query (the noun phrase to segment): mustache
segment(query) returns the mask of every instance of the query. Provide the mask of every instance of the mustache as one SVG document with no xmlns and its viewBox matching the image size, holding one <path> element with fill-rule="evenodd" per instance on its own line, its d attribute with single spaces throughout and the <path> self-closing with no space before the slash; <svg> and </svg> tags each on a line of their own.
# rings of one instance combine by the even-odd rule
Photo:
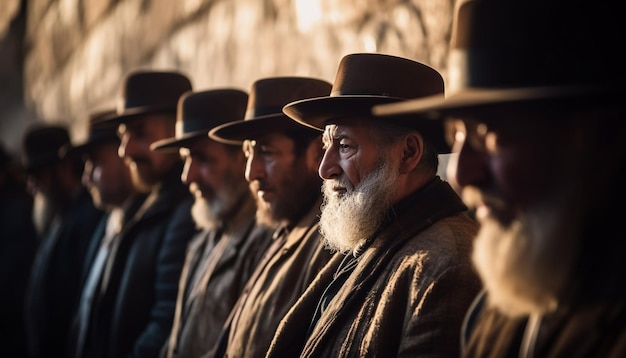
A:
<svg viewBox="0 0 626 358">
<path fill-rule="evenodd" d="M 475 208 L 483 204 L 497 209 L 502 209 L 506 207 L 506 203 L 505 200 L 487 192 L 484 192 L 475 187 L 471 186 L 468 186 L 463 188 L 461 195 L 464 202 L 467 206 L 471 208 Z"/>
<path fill-rule="evenodd" d="M 348 178 L 344 176 L 339 177 L 334 179 L 323 180 L 323 192 L 332 192 L 340 190 L 345 190 L 349 192 L 355 190 L 355 188 L 352 184 L 348 179 Z"/>
<path fill-rule="evenodd" d="M 249 189 L 253 192 L 262 191 L 266 191 L 270 188 L 259 180 L 255 180 L 255 181 L 249 183 Z"/>
</svg>

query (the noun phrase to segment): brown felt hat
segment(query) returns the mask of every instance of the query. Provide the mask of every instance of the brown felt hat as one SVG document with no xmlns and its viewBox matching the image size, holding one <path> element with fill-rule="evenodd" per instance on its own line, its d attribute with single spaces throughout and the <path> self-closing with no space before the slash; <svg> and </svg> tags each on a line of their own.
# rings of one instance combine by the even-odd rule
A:
<svg viewBox="0 0 626 358">
<path fill-rule="evenodd" d="M 359 117 L 372 118 L 371 108 L 376 104 L 397 102 L 409 99 L 437 95 L 443 98 L 444 92 L 444 82 L 440 73 L 427 65 L 405 58 L 390 55 L 374 53 L 357 53 L 344 56 L 340 62 L 331 93 L 327 96 L 300 100 L 288 104 L 283 108 L 284 113 L 299 123 L 315 128 L 322 131 L 326 125 L 348 117 Z M 444 131 L 440 123 L 435 124 L 424 118 L 417 117 L 410 120 L 397 120 L 397 124 L 413 128 L 420 131 L 435 147 L 438 152 L 443 153 L 450 152 L 445 140 Z"/>
<path fill-rule="evenodd" d="M 61 157 L 68 155 L 77 155 L 86 152 L 99 145 L 107 143 L 119 143 L 120 140 L 117 134 L 117 127 L 101 122 L 102 118 L 110 117 L 116 113 L 115 109 L 106 109 L 91 113 L 89 117 L 88 130 L 88 135 L 86 140 L 79 144 L 73 145 L 69 143 L 60 148 L 59 153 Z"/>
<path fill-rule="evenodd" d="M 377 116 L 393 117 L 426 113 L 432 118 L 437 119 L 449 114 L 470 112 L 484 108 L 537 105 L 588 105 L 601 102 L 622 100 L 624 92 L 624 52 L 616 43 L 623 43 L 623 12 L 618 1 L 603 1 L 593 4 L 576 0 L 518 0 L 512 1 L 490 0 L 462 0 L 456 5 L 448 66 L 450 78 L 445 99 L 435 97 L 377 106 L 373 110 Z"/>
<path fill-rule="evenodd" d="M 69 133 L 66 127 L 62 125 L 44 124 L 37 124 L 29 126 L 22 139 L 21 160 L 23 168 L 28 171 L 34 170 L 43 166 L 57 164 L 62 158 L 59 153 L 60 148 L 70 143 L 70 138 Z"/>
<path fill-rule="evenodd" d="M 179 102 L 178 107 L 175 137 L 165 139 L 152 143 L 151 148 L 153 150 L 170 149 L 184 147 L 190 142 L 199 138 L 207 138 L 209 130 L 217 126 L 227 123 L 238 121 L 244 118 L 248 98 L 248 94 L 244 91 L 238 89 L 228 88 L 197 92 L 188 92 L 182 96 Z"/>
<path fill-rule="evenodd" d="M 102 122 L 108 122 L 113 124 L 126 122 L 126 121 L 148 113 L 176 113 L 177 105 L 180 96 L 186 92 L 192 90 L 192 85 L 189 79 L 184 74 L 174 71 L 151 71 L 139 70 L 131 73 L 126 77 L 117 110 L 115 114 L 101 119 Z"/>
<path fill-rule="evenodd" d="M 245 116 L 243 120 L 221 125 L 209 131 L 209 137 L 220 142 L 234 144 L 239 144 L 248 139 L 253 139 L 274 132 L 301 132 L 309 135 L 317 132 L 310 128 L 297 123 L 292 120 L 283 113 L 282 109 L 286 104 L 299 99 L 323 96 L 330 93 L 331 84 L 321 79 L 302 77 L 270 77 L 255 81 L 252 86 Z"/>
</svg>

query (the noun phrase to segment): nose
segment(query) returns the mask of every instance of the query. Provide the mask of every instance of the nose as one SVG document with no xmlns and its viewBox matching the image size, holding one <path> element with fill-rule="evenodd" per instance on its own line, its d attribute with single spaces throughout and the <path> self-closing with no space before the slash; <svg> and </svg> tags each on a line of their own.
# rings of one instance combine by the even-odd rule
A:
<svg viewBox="0 0 626 358">
<path fill-rule="evenodd" d="M 81 181 L 84 186 L 89 186 L 92 181 L 93 168 L 93 164 L 90 160 L 86 160 L 84 166 Z"/>
<path fill-rule="evenodd" d="M 246 165 L 245 173 L 245 177 L 248 182 L 253 182 L 253 181 L 262 179 L 265 175 L 265 170 L 263 161 L 261 160 L 261 156 L 255 155 L 254 151 L 250 151 L 247 158 Z"/>
<path fill-rule="evenodd" d="M 326 150 L 323 156 L 318 169 L 318 173 L 321 178 L 326 180 L 335 178 L 341 174 L 341 168 L 338 164 L 337 156 L 339 156 L 332 146 Z"/>
<path fill-rule="evenodd" d="M 192 159 L 188 157 L 189 158 L 186 158 L 184 162 L 184 166 L 181 175 L 181 181 L 186 185 L 188 185 L 194 182 L 198 182 L 198 172 L 197 165 L 195 165 Z"/>
<path fill-rule="evenodd" d="M 139 157 L 143 154 L 143 150 L 141 141 L 135 138 L 130 133 L 126 133 L 122 135 L 122 136 L 118 150 L 118 155 L 122 158 L 132 158 Z"/>
<path fill-rule="evenodd" d="M 478 150 L 467 142 L 463 142 L 456 158 L 452 157 L 448 164 L 447 173 L 450 179 L 451 183 L 455 189 L 459 190 L 466 186 L 470 185 L 479 187 L 488 180 L 488 165 L 486 161 L 487 159 L 488 153 Z"/>
</svg>

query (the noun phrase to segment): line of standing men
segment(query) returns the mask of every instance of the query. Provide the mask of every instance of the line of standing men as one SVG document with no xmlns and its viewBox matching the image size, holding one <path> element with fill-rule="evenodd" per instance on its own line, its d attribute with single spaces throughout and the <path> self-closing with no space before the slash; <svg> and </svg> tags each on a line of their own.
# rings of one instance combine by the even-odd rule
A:
<svg viewBox="0 0 626 358">
<path fill-rule="evenodd" d="M 261 357 L 480 356 L 624 356 L 624 289 L 620 210 L 626 193 L 620 180 L 624 171 L 623 52 L 613 50 L 620 37 L 618 4 L 590 8 L 579 2 L 526 0 L 504 4 L 496 0 L 462 0 L 456 8 L 451 60 L 453 96 L 443 98 L 443 81 L 435 70 L 411 60 L 379 54 L 354 54 L 343 57 L 330 92 L 306 95 L 293 88 L 288 92 L 300 98 L 263 100 L 265 85 L 286 79 L 258 80 L 250 94 L 245 121 L 230 120 L 211 129 L 203 128 L 195 144 L 184 117 L 179 119 L 179 131 L 161 137 L 143 134 L 155 129 L 135 121 L 121 122 L 121 154 L 128 152 L 127 161 L 140 191 L 153 185 L 160 159 L 146 167 L 148 154 L 176 146 L 187 162 L 181 178 L 195 193 L 194 218 L 204 229 L 191 246 L 179 285 L 178 300 L 169 317 L 175 328 L 153 334 L 150 349 L 141 350 L 142 336 L 123 336 L 132 343 L 110 355 L 151 356 Z M 223 201 L 210 199 L 211 182 L 214 150 L 198 150 L 215 142 L 242 143 L 246 154 L 245 175 L 257 203 L 255 218 L 265 249 L 262 256 L 250 250 L 250 277 L 237 283 L 238 296 L 217 335 L 198 314 L 190 316 L 190 308 L 213 315 L 217 299 L 207 292 L 209 285 L 221 283 L 218 268 L 231 242 L 228 216 L 219 216 Z M 476 208 L 481 231 L 454 190 L 437 176 L 437 154 L 448 152 L 453 143 L 460 156 L 450 167 L 467 203 Z M 314 255 L 303 261 L 298 252 L 309 243 Z M 324 183 L 307 182 L 317 170 Z M 141 138 L 143 151 L 128 145 Z M 150 306 L 150 299 L 142 296 L 137 303 Z M 118 347 L 115 337 L 104 348 Z M 159 185 L 146 192 L 148 201 Z M 616 41 L 602 42 L 596 40 L 603 36 Z M 444 142 L 446 125 L 450 131 L 448 141 Z M 111 330 L 96 339 L 119 333 Z M 316 141 L 322 133 L 323 148 Z"/>
<path fill-rule="evenodd" d="M 187 78 L 176 72 L 141 71 L 132 73 L 125 79 L 123 109 L 91 119 L 91 133 L 109 131 L 108 156 L 114 157 L 115 146 L 119 144 L 115 170 L 99 159 L 95 143 L 67 149 L 66 155 L 81 153 L 86 162 L 84 181 L 99 208 L 107 212 L 94 235 L 82 274 L 82 286 L 64 354 L 74 357 L 160 356 L 165 357 L 240 357 L 283 356 L 283 339 L 290 355 L 355 355 L 370 350 L 384 354 L 417 352 L 458 353 L 459 344 L 434 344 L 455 339 L 465 313 L 481 286 L 469 263 L 469 246 L 477 227 L 454 191 L 436 176 L 439 154 L 448 151 L 440 128 L 426 121 L 379 123 L 368 114 L 373 105 L 443 92 L 443 80 L 435 70 L 418 62 L 382 54 L 353 54 L 342 58 L 335 83 L 304 77 L 274 77 L 255 80 L 249 93 L 230 88 L 193 92 Z M 119 197 L 104 195 L 112 173 L 118 171 L 116 180 L 133 184 L 118 187 Z M 408 76 L 414 80 L 404 87 L 397 84 Z M 430 208 L 420 214 L 412 206 Z M 371 331 L 370 322 L 383 320 Z M 413 336 L 428 336 L 427 343 Z M 455 288 L 455 295 L 448 295 L 450 286 Z M 308 342 L 320 342 L 308 349 Z"/>
</svg>

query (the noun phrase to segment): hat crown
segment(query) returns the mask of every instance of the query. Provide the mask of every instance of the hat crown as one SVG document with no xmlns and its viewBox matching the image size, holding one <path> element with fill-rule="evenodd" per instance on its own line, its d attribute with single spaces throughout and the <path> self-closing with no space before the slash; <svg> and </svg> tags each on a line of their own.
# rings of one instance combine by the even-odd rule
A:
<svg viewBox="0 0 626 358">
<path fill-rule="evenodd" d="M 160 71 L 137 71 L 127 76 L 122 95 L 122 100 L 118 109 L 118 114 L 122 114 L 126 111 L 134 109 L 170 110 L 175 112 L 179 98 L 184 93 L 192 89 L 191 81 L 184 75 L 178 72 Z"/>
<path fill-rule="evenodd" d="M 52 164 L 62 159 L 58 153 L 61 147 L 70 143 L 70 138 L 68 130 L 64 126 L 58 125 L 34 125 L 29 128 L 25 134 L 22 141 L 22 163 L 24 168 L 29 170 L 43 165 Z"/>
<path fill-rule="evenodd" d="M 456 12 L 449 59 L 450 79 L 448 90 L 454 92 L 466 88 L 505 88 L 583 85 L 610 85 L 618 83 L 617 78 L 623 78 L 624 59 L 618 44 L 622 42 L 621 35 L 621 12 L 616 1 L 605 1 L 586 3 L 576 0 L 523 0 L 513 1 L 491 0 L 468 0 L 460 3 Z"/>
<path fill-rule="evenodd" d="M 186 92 L 180 99 L 178 106 L 176 130 L 176 138 L 194 132 L 203 131 L 207 132 L 212 128 L 225 123 L 241 120 L 244 118 L 248 98 L 248 94 L 244 91 L 237 89 L 218 89 L 199 92 Z"/>
<path fill-rule="evenodd" d="M 330 96 L 344 96 L 348 95 L 369 96 L 377 96 L 401 99 L 408 99 L 444 93 L 444 84 L 443 79 L 439 72 L 427 65 L 405 58 L 390 55 L 375 53 L 356 53 L 344 56 L 340 62 Z"/>
<path fill-rule="evenodd" d="M 103 124 L 102 119 L 113 115 L 116 113 L 115 109 L 107 109 L 92 113 L 89 117 L 88 132 L 88 138 L 85 144 L 89 144 L 97 142 L 106 141 L 119 141 L 119 138 L 117 134 L 117 127 L 104 122 Z"/>
<path fill-rule="evenodd" d="M 253 84 L 250 92 L 245 119 L 252 119 L 258 117 L 269 115 L 283 115 L 282 108 L 289 103 L 298 100 L 329 95 L 331 88 L 331 84 L 323 80 L 313 78 L 301 77 L 273 77 L 256 80 Z"/>
</svg>

